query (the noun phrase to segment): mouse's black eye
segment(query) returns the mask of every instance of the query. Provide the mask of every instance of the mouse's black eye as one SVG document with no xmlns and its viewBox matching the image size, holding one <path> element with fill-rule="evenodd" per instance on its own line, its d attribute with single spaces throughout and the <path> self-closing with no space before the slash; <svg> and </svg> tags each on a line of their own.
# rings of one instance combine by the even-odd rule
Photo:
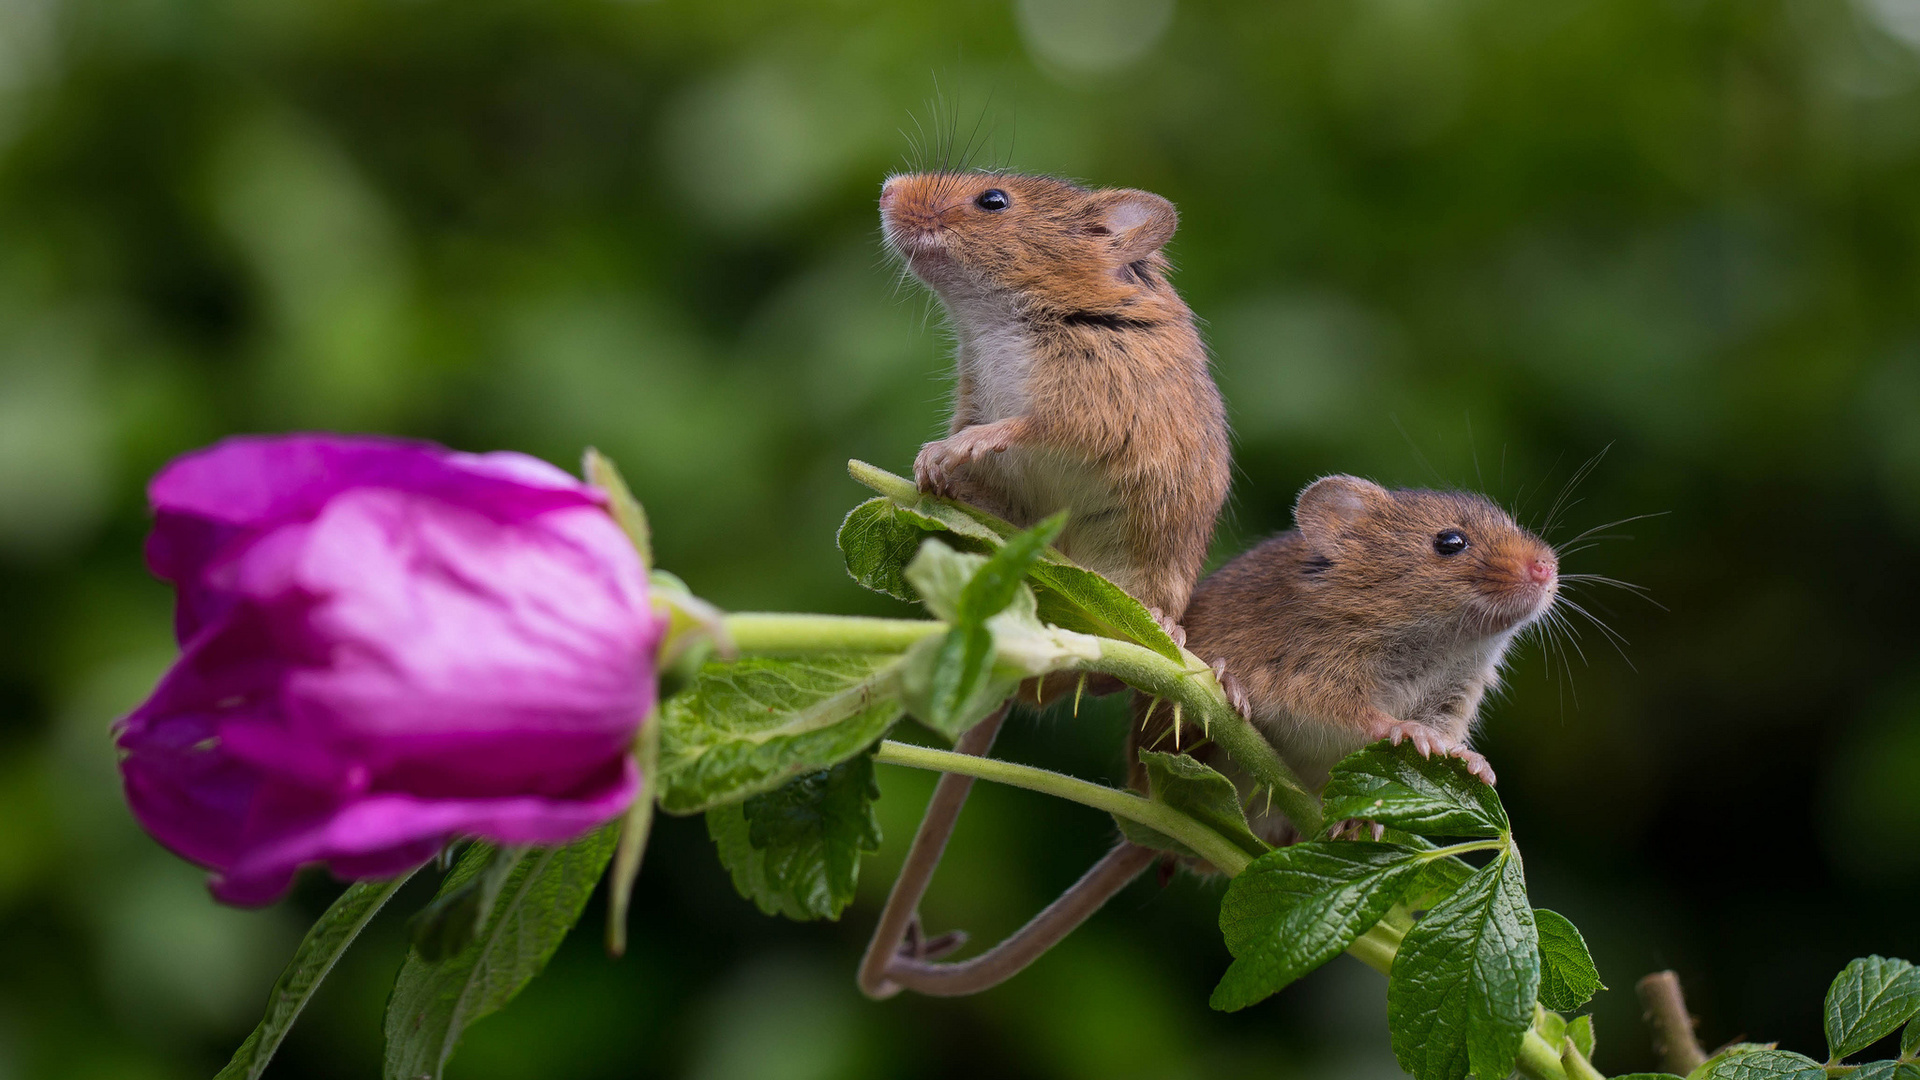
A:
<svg viewBox="0 0 1920 1080">
<path fill-rule="evenodd" d="M 1454 529 L 1440 531 L 1435 537 L 1433 543 L 1434 551 L 1443 556 L 1452 556 L 1466 550 L 1469 545 L 1468 538 L 1461 531 Z"/>
<path fill-rule="evenodd" d="M 999 189 L 988 189 L 976 197 L 975 204 L 981 209 L 995 212 L 1007 209 L 1010 205 L 1010 200 L 1006 193 Z"/>
</svg>

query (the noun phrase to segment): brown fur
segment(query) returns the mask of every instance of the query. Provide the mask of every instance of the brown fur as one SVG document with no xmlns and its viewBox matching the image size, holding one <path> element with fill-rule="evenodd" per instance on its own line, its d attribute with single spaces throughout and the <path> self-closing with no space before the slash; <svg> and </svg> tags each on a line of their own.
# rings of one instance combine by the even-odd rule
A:
<svg viewBox="0 0 1920 1080">
<path fill-rule="evenodd" d="M 1503 653 L 1514 634 L 1546 613 L 1558 590 L 1556 553 L 1488 500 L 1468 493 L 1384 489 L 1357 478 L 1336 476 L 1321 480 L 1302 491 L 1295 511 L 1297 529 L 1272 537 L 1221 568 L 1197 587 L 1185 616 L 1189 648 L 1204 660 L 1220 662 L 1255 722 L 1305 783 L 1317 790 L 1335 761 L 1397 727 L 1408 739 L 1474 761 L 1466 745 L 1483 696 L 1496 685 Z M 1174 740 L 1168 709 L 1137 708 L 1130 762 L 1140 746 L 1169 750 L 1197 743 L 1201 735 L 1190 723 Z M 1448 528 L 1464 533 L 1469 547 L 1449 557 L 1434 550 L 1435 536 Z M 1228 765 L 1212 746 L 1195 751 L 1217 767 Z M 1266 821 L 1270 838 L 1279 838 L 1280 822 Z"/>
<path fill-rule="evenodd" d="M 1198 577 L 1229 483 L 1229 452 L 1224 411 L 1191 313 L 1170 283 L 1162 249 L 1178 223 L 1172 203 L 1143 191 L 1087 189 L 1049 178 L 971 172 L 901 175 L 888 179 L 880 204 L 888 242 L 942 301 L 957 337 L 957 386 L 949 437 L 924 446 L 915 470 L 922 488 L 952 495 L 1026 526 L 1064 507 L 1072 513 L 1058 545 L 1067 556 L 1109 577 L 1167 618 L 1178 618 Z M 1005 210 L 985 211 L 974 200 L 989 188 L 1003 191 L 1011 203 Z"/>
</svg>

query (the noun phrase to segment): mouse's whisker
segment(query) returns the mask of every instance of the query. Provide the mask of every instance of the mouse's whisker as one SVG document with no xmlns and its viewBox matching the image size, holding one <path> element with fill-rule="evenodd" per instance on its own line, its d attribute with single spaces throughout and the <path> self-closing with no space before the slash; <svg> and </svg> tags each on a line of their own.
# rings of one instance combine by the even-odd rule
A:
<svg viewBox="0 0 1920 1080">
<path fill-rule="evenodd" d="M 1570 509 L 1572 504 L 1567 504 L 1566 500 L 1577 488 L 1597 467 L 1611 449 L 1611 444 L 1608 444 L 1576 470 L 1570 477 L 1549 511 L 1542 529 L 1543 535 L 1554 527 L 1555 522 L 1563 509 Z"/>
<path fill-rule="evenodd" d="M 1589 529 L 1569 539 L 1566 543 L 1570 545 L 1593 538 L 1598 534 L 1621 525 L 1636 521 L 1649 519 L 1667 515 L 1670 511 L 1659 511 L 1626 517 L 1601 525 Z M 1631 536 L 1609 537 L 1631 539 Z"/>
</svg>

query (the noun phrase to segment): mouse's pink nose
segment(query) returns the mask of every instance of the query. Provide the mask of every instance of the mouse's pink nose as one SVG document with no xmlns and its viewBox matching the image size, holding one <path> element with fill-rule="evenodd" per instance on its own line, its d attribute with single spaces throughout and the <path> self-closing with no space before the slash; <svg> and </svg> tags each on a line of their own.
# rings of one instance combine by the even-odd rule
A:
<svg viewBox="0 0 1920 1080">
<path fill-rule="evenodd" d="M 1556 560 L 1550 557 L 1537 557 L 1532 559 L 1527 568 L 1530 579 L 1536 583 L 1543 584 L 1550 583 L 1555 579 L 1557 572 L 1557 565 Z"/>
<path fill-rule="evenodd" d="M 883 210 L 889 209 L 896 200 L 896 187 L 893 180 L 889 180 L 883 186 L 879 201 L 879 207 Z"/>
</svg>

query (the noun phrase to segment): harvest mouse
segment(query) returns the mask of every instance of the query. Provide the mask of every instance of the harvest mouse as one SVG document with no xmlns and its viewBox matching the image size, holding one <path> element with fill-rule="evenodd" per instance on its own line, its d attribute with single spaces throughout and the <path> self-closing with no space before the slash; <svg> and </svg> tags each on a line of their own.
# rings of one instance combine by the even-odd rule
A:
<svg viewBox="0 0 1920 1080">
<path fill-rule="evenodd" d="M 1174 205 L 1159 196 L 1138 190 L 1091 190 L 1060 180 L 995 172 L 896 174 L 884 184 L 879 206 L 888 244 L 942 301 L 957 339 L 957 387 L 948 437 L 924 445 L 914 466 L 920 489 L 957 498 L 1025 527 L 1059 510 L 1071 512 L 1057 545 L 1066 556 L 1103 574 L 1149 606 L 1172 631 L 1196 582 L 1229 481 L 1229 450 L 1224 410 L 1191 312 L 1170 284 L 1163 250 L 1178 224 Z"/>
<path fill-rule="evenodd" d="M 1185 616 L 1190 650 L 1213 663 L 1231 702 L 1254 722 L 1310 789 L 1323 786 L 1334 763 L 1373 740 L 1411 741 L 1424 754 L 1460 757 L 1480 780 L 1492 785 L 1495 772 L 1467 743 L 1482 699 L 1496 683 L 1504 652 L 1517 633 L 1547 613 L 1558 592 L 1557 553 L 1487 499 L 1470 493 L 1388 489 L 1352 476 L 1329 476 L 1302 490 L 1295 507 L 1296 530 L 1275 535 L 1221 568 L 1197 587 Z M 1135 730 L 1136 748 L 1161 740 L 1170 718 L 1148 716 L 1149 731 Z"/>
</svg>

